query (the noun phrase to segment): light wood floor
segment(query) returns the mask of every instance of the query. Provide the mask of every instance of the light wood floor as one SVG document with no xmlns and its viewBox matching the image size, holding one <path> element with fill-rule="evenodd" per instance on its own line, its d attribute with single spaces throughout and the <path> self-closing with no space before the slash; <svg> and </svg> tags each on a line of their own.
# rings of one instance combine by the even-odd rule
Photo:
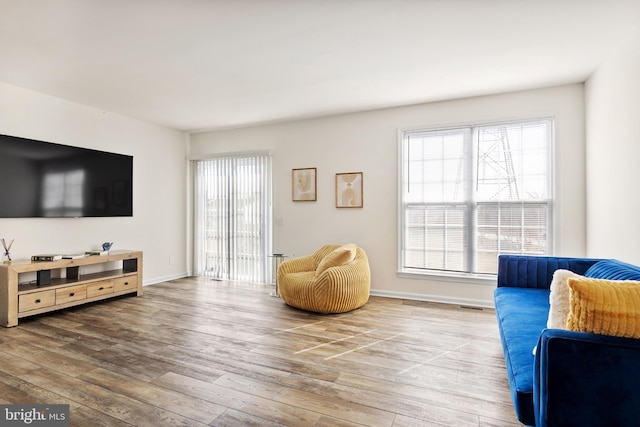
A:
<svg viewBox="0 0 640 427">
<path fill-rule="evenodd" d="M 70 404 L 71 425 L 78 426 L 297 426 L 519 426 L 512 408 L 494 312 L 430 303 L 374 297 L 363 308 L 341 315 L 318 315 L 287 307 L 282 300 L 267 296 L 274 287 L 190 278 L 144 287 L 144 296 L 105 301 L 20 321 L 18 328 L 0 329 L 0 403 Z"/>
</svg>

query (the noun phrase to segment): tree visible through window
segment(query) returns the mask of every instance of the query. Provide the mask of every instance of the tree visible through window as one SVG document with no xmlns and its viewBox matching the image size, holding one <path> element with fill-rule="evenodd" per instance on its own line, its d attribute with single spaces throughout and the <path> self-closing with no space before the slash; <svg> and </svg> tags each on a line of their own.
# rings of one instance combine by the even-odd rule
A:
<svg viewBox="0 0 640 427">
<path fill-rule="evenodd" d="M 552 241 L 552 185 L 550 152 L 552 144 L 553 122 L 549 119 L 444 129 L 402 131 L 401 258 L 401 272 L 418 272 L 430 270 L 470 273 L 497 273 L 497 254 L 546 254 L 550 252 Z"/>
</svg>

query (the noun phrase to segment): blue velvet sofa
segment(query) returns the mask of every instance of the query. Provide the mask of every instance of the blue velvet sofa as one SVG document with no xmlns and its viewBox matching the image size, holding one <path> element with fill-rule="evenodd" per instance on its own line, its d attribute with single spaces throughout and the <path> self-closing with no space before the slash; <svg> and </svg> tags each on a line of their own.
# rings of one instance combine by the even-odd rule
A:
<svg viewBox="0 0 640 427">
<path fill-rule="evenodd" d="M 547 329 L 550 285 L 554 271 L 562 268 L 589 277 L 614 280 L 640 280 L 640 267 L 609 259 L 501 255 L 498 262 L 498 274 L 494 300 L 512 399 L 517 417 L 524 425 L 541 427 L 600 426 L 640 426 L 640 340 L 557 329 Z"/>
</svg>

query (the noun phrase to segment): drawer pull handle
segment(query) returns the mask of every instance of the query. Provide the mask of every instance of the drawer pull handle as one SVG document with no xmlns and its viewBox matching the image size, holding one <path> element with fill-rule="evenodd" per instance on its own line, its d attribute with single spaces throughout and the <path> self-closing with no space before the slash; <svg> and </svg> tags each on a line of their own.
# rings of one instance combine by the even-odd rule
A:
<svg viewBox="0 0 640 427">
<path fill-rule="evenodd" d="M 129 285 L 129 282 L 124 282 L 125 287 L 127 285 Z"/>
<path fill-rule="evenodd" d="M 36 299 L 35 302 L 35 303 L 39 303 L 42 301 L 40 299 Z"/>
<path fill-rule="evenodd" d="M 69 296 L 71 297 L 75 296 L 75 293 L 70 293 Z"/>
<path fill-rule="evenodd" d="M 100 287 L 99 290 L 104 290 L 104 287 Z"/>
</svg>

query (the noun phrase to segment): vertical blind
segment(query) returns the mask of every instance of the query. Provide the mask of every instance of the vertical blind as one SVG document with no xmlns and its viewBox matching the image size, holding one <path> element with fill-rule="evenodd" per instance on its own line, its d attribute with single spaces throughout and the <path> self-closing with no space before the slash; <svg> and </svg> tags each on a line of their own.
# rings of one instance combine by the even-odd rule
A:
<svg viewBox="0 0 640 427">
<path fill-rule="evenodd" d="M 473 273 L 495 273 L 497 269 L 497 256 L 502 253 L 521 254 L 546 254 L 551 250 L 552 183 L 550 153 L 552 145 L 552 119 L 461 127 L 452 129 L 404 131 L 402 137 L 402 192 L 401 203 L 402 237 L 401 270 L 434 270 Z"/>
<path fill-rule="evenodd" d="M 240 280 L 261 283 L 270 282 L 271 270 L 269 254 L 272 246 L 271 213 L 271 158 L 268 154 L 230 156 L 196 161 L 194 182 L 195 186 L 195 271 L 199 275 L 221 279 Z"/>
</svg>

